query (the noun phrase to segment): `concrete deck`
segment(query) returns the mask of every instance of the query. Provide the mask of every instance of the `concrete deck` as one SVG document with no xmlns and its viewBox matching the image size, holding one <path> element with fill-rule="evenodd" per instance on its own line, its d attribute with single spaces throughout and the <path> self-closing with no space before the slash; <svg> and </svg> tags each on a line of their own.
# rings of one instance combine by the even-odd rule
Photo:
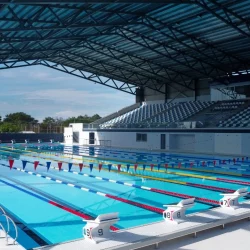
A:
<svg viewBox="0 0 250 250">
<path fill-rule="evenodd" d="M 22 250 L 26 249 L 16 243 L 15 245 L 6 245 L 6 238 L 1 238 L 4 234 L 2 230 L 0 228 L 0 249 L 3 250 Z M 9 243 L 13 242 L 13 239 L 11 238 L 9 238 Z"/>
<path fill-rule="evenodd" d="M 238 221 L 250 218 L 250 202 L 246 202 L 239 208 L 235 210 L 224 208 L 216 208 L 203 212 L 190 215 L 186 217 L 187 220 L 177 225 L 171 223 L 167 223 L 163 221 L 116 232 L 113 233 L 113 238 L 106 241 L 95 244 L 86 240 L 82 239 L 44 247 L 35 249 L 67 250 L 70 249 L 78 250 L 83 249 L 100 250 L 105 249 L 112 250 L 117 249 L 121 250 L 142 249 L 150 249 L 158 243 L 163 246 L 159 249 L 202 249 L 220 249 L 218 248 L 232 249 L 229 242 L 227 247 L 223 243 L 218 247 L 218 243 L 215 243 L 214 239 L 219 237 L 221 242 L 225 240 L 225 230 L 218 231 L 218 227 L 224 224 L 235 222 L 234 227 L 237 233 L 229 232 L 229 233 L 234 234 L 226 242 L 232 241 L 236 246 L 238 244 L 234 241 L 238 241 L 240 233 L 241 244 L 245 243 L 244 239 L 248 240 L 248 250 L 250 242 L 249 222 L 247 225 L 245 221 Z M 187 236 L 196 233 L 202 235 L 203 239 L 188 237 Z M 213 231 L 215 233 L 211 239 L 205 235 L 212 234 Z M 241 222 L 247 229 L 241 229 Z M 184 241 L 189 245 L 190 248 L 186 248 Z M 213 229 L 206 232 L 203 230 Z M 241 235 L 242 230 L 245 232 Z M 245 248 L 237 248 L 242 250 Z M 216 246 L 217 248 L 211 248 Z M 170 247 L 172 243 L 172 248 Z"/>
</svg>

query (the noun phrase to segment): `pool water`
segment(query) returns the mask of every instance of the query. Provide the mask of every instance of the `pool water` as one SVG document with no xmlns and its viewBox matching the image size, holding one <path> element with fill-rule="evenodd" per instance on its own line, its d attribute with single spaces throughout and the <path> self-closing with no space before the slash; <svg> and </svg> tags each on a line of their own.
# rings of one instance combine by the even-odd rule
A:
<svg viewBox="0 0 250 250">
<path fill-rule="evenodd" d="M 176 204 L 183 198 L 139 188 L 142 186 L 170 192 L 218 201 L 221 197 L 222 191 L 208 189 L 206 186 L 235 190 L 246 186 L 239 184 L 222 182 L 217 180 L 209 180 L 205 178 L 196 178 L 189 176 L 182 176 L 177 174 L 190 174 L 250 182 L 249 178 L 240 176 L 228 176 L 221 174 L 198 172 L 188 169 L 169 169 L 165 171 L 150 171 L 149 163 L 173 162 L 173 158 L 190 161 L 220 159 L 220 157 L 195 156 L 163 154 L 157 153 L 139 152 L 83 147 L 74 147 L 52 144 L 19 144 L 11 145 L 1 145 L 0 152 L 0 179 L 1 193 L 0 204 L 18 223 L 19 236 L 18 241 L 26 248 L 32 248 L 42 245 L 59 243 L 65 241 L 77 239 L 82 237 L 82 228 L 85 224 L 80 217 L 53 205 L 51 201 L 55 202 L 73 210 L 78 211 L 94 218 L 101 214 L 115 212 L 119 212 L 119 221 L 115 226 L 120 229 L 133 227 L 162 220 L 162 214 L 149 208 L 163 209 L 164 204 Z M 215 204 L 196 202 L 194 207 L 188 210 L 187 213 L 193 213 L 213 208 Z M 10 157 L 14 159 L 14 167 L 10 170 L 8 161 Z M 247 171 L 249 162 L 246 160 L 240 163 Z M 85 165 L 82 170 L 82 174 L 77 174 L 79 170 L 78 162 Z M 62 167 L 65 171 L 58 171 L 58 161 L 63 162 Z M 133 162 L 139 163 L 138 170 L 134 170 Z M 23 161 L 28 161 L 24 171 L 22 173 Z M 52 162 L 49 171 L 47 171 L 46 162 Z M 74 163 L 70 172 L 68 172 L 68 163 Z M 121 172 L 117 172 L 117 164 L 122 164 Z M 39 161 L 38 168 L 34 170 L 34 161 Z M 98 164 L 103 163 L 101 171 L 98 170 Z M 142 163 L 147 165 L 146 170 L 142 170 Z M 92 173 L 87 165 L 93 164 Z M 126 164 L 130 164 L 130 168 L 127 174 Z M 110 173 L 107 164 L 112 164 Z M 191 186 L 198 183 L 199 187 Z M 181 183 L 173 183 L 175 181 Z"/>
</svg>

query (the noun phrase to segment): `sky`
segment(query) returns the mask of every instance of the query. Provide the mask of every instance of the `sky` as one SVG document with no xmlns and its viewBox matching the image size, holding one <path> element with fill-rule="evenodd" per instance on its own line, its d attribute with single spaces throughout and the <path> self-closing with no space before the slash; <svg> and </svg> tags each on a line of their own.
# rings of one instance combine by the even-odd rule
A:
<svg viewBox="0 0 250 250">
<path fill-rule="evenodd" d="M 100 85 L 68 74 L 39 65 L 21 68 L 8 69 L 0 70 L 0 114 L 3 118 L 7 114 L 17 112 L 24 112 L 32 116 L 40 121 L 49 116 L 66 118 L 81 115 L 90 115 L 98 114 L 102 117 L 134 103 L 135 101 L 135 96 Z"/>
</svg>

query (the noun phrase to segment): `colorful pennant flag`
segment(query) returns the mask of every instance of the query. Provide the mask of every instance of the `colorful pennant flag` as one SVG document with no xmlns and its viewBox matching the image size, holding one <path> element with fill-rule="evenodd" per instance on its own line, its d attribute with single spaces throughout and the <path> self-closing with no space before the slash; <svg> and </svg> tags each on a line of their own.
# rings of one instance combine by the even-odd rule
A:
<svg viewBox="0 0 250 250">
<path fill-rule="evenodd" d="M 35 172 L 39 163 L 39 161 L 34 161 L 34 168 Z"/>
<path fill-rule="evenodd" d="M 129 171 L 130 165 L 131 164 L 127 164 L 127 173 Z"/>
<path fill-rule="evenodd" d="M 99 167 L 99 172 L 100 172 L 102 168 L 102 164 L 99 164 L 98 169 Z"/>
<path fill-rule="evenodd" d="M 60 172 L 62 168 L 62 162 L 58 162 L 58 167 Z"/>
<path fill-rule="evenodd" d="M 161 166 L 160 162 L 158 165 L 158 172 L 160 170 Z"/>
<path fill-rule="evenodd" d="M 134 167 L 135 172 L 136 172 L 138 165 L 139 164 L 135 164 Z"/>
<path fill-rule="evenodd" d="M 112 164 L 108 164 L 108 169 L 110 173 L 112 166 Z"/>
<path fill-rule="evenodd" d="M 90 170 L 90 172 L 92 172 L 93 166 L 93 164 L 89 164 Z"/>
<path fill-rule="evenodd" d="M 68 163 L 68 171 L 70 172 L 73 165 L 73 163 Z"/>
<path fill-rule="evenodd" d="M 14 160 L 13 159 L 9 159 L 9 163 L 10 171 L 12 169 L 14 162 Z"/>
<path fill-rule="evenodd" d="M 154 167 L 154 164 L 150 164 L 151 170 L 152 171 Z"/>
<path fill-rule="evenodd" d="M 79 163 L 79 169 L 81 173 L 84 165 L 83 164 L 83 163 Z"/>
<path fill-rule="evenodd" d="M 28 161 L 22 160 L 23 170 L 24 170 Z"/>
<path fill-rule="evenodd" d="M 117 165 L 118 171 L 119 172 L 120 172 L 121 166 L 121 164 L 119 164 Z"/>
<path fill-rule="evenodd" d="M 49 170 L 51 163 L 52 162 L 46 162 L 47 172 Z"/>
</svg>

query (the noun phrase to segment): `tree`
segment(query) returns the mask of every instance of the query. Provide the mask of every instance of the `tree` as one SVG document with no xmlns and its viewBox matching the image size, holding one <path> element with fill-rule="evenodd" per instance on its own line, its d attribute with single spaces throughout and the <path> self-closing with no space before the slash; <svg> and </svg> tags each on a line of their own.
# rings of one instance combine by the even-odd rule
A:
<svg viewBox="0 0 250 250">
<path fill-rule="evenodd" d="M 77 117 L 71 117 L 65 120 L 63 124 L 64 126 L 68 126 L 71 123 L 90 123 L 95 121 L 96 120 L 102 118 L 97 114 L 96 114 L 91 117 L 87 115 L 81 116 L 83 115 L 81 115 Z"/>
<path fill-rule="evenodd" d="M 45 117 L 43 121 L 42 120 L 42 124 L 46 124 L 46 125 L 50 124 L 54 124 L 55 123 L 55 119 L 51 117 Z"/>
<path fill-rule="evenodd" d="M 39 122 L 34 118 L 27 114 L 23 112 L 17 112 L 15 113 L 11 113 L 7 115 L 6 116 L 3 121 L 4 122 L 18 124 L 24 124 L 33 123 L 35 124 Z"/>
<path fill-rule="evenodd" d="M 0 127 L 0 132 L 19 132 L 21 131 L 19 126 L 16 125 L 11 123 L 10 123 L 5 122 L 1 124 Z"/>
</svg>

